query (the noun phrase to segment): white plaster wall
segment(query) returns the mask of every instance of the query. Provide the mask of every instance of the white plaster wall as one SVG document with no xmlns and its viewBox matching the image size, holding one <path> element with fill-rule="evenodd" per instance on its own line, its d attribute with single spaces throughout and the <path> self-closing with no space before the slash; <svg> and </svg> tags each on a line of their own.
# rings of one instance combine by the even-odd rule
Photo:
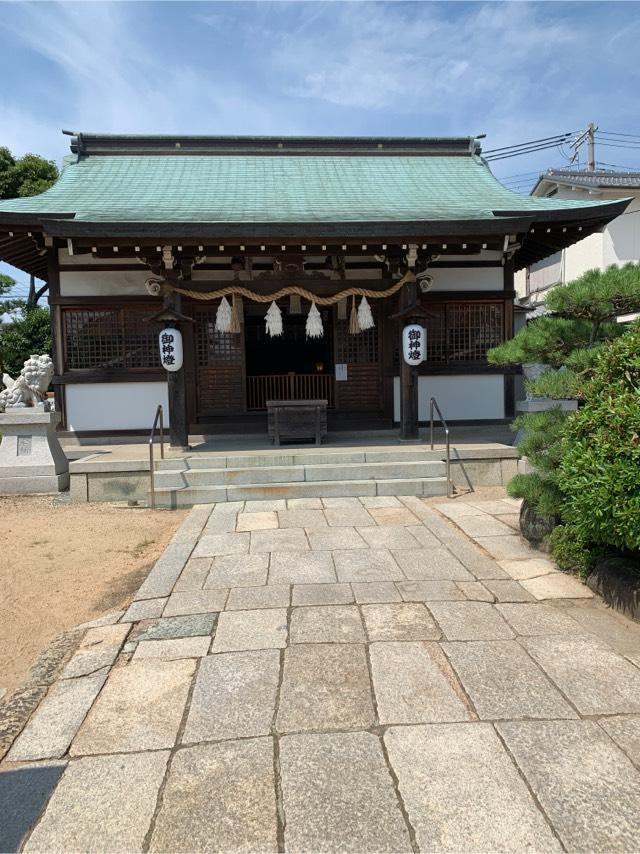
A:
<svg viewBox="0 0 640 854">
<path fill-rule="evenodd" d="M 74 431 L 103 431 L 116 430 L 151 429 L 157 406 L 162 403 L 165 426 L 169 420 L 167 382 L 124 382 L 122 383 L 80 383 L 66 386 L 66 399 L 67 429 Z"/>
<path fill-rule="evenodd" d="M 426 421 L 429 417 L 429 398 L 435 397 L 446 421 L 480 419 L 504 419 L 504 381 L 502 375 L 481 375 L 463 376 L 435 376 L 419 377 L 419 421 Z M 394 421 L 400 421 L 400 378 L 394 377 Z"/>
<path fill-rule="evenodd" d="M 623 264 L 630 261 L 636 262 L 640 260 L 640 196 L 638 196 L 631 203 L 625 212 L 610 223 L 603 234 L 603 267 L 605 268 L 612 264 Z"/>
<path fill-rule="evenodd" d="M 60 272 L 60 291 L 62 296 L 89 296 L 140 295 L 149 296 L 145 286 L 146 280 L 152 275 L 150 271 L 141 266 L 140 270 L 115 272 L 106 271 Z"/>
<path fill-rule="evenodd" d="M 473 291 L 494 290 L 503 291 L 503 267 L 480 268 L 431 268 L 430 273 L 433 277 L 434 283 L 431 290 L 435 292 L 463 290 Z"/>
<path fill-rule="evenodd" d="M 113 265 L 130 265 L 136 261 L 130 257 L 118 257 L 117 255 L 109 258 L 100 258 L 94 257 L 91 253 L 87 253 L 70 255 L 67 249 L 58 249 L 58 260 L 61 265 L 70 266 L 82 265 L 83 266 L 91 265 L 98 266 L 106 264 Z"/>
</svg>

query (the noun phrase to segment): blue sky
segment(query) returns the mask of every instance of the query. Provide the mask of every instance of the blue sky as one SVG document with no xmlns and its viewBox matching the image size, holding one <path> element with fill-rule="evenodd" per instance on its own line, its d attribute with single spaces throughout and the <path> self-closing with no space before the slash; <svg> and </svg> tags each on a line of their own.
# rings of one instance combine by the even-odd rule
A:
<svg viewBox="0 0 640 854">
<path fill-rule="evenodd" d="M 0 54 L 3 60 L 0 93 L 0 142 L 19 154 L 30 150 L 61 162 L 69 146 L 59 129 L 117 133 L 465 135 L 487 133 L 486 149 L 582 128 L 591 120 L 608 132 L 640 134 L 640 66 L 636 58 L 640 35 L 640 2 L 455 3 L 353 2 L 118 2 L 114 3 L 0 2 Z M 494 173 L 528 192 L 529 172 L 567 163 L 560 150 L 494 163 Z M 640 168 L 640 149 L 598 147 L 597 159 L 616 166 Z"/>
</svg>

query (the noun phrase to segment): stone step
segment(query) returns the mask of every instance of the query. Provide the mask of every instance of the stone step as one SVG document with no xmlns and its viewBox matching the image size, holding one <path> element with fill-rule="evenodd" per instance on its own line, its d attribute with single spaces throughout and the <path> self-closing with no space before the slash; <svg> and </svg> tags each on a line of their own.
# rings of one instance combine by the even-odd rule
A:
<svg viewBox="0 0 640 854">
<path fill-rule="evenodd" d="M 319 448 L 307 451 L 298 449 L 288 451 L 280 449 L 262 452 L 230 454 L 206 453 L 156 460 L 156 470 L 175 470 L 185 468 L 191 469 L 248 468 L 305 465 L 333 465 L 392 462 L 421 462 L 442 460 L 444 452 L 440 449 L 432 451 L 427 446 L 393 447 L 386 448 L 369 448 L 340 450 Z"/>
<path fill-rule="evenodd" d="M 409 479 L 405 478 L 354 480 L 327 480 L 269 483 L 251 483 L 239 485 L 217 486 L 184 486 L 180 488 L 165 487 L 156 489 L 156 504 L 160 507 L 187 507 L 202 503 L 283 498 L 298 498 L 315 497 L 319 498 L 404 495 L 419 496 L 433 496 L 446 495 L 447 489 L 446 478 L 442 476 Z"/>
<path fill-rule="evenodd" d="M 222 468 L 171 470 L 157 471 L 155 479 L 158 487 L 170 488 L 257 484 L 269 483 L 353 480 L 357 481 L 381 479 L 416 479 L 441 476 L 445 474 L 445 465 L 442 461 L 398 462 L 384 462 L 300 465 L 296 466 L 264 466 L 252 468 Z"/>
</svg>

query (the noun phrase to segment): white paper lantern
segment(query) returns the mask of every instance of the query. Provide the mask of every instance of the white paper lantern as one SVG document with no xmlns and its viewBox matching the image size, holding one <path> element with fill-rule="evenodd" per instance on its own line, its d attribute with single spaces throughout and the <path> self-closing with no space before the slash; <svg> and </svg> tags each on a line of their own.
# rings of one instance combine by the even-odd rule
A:
<svg viewBox="0 0 640 854">
<path fill-rule="evenodd" d="M 179 330 L 172 328 L 165 328 L 159 334 L 159 344 L 161 364 L 167 371 L 172 372 L 180 370 L 183 364 L 183 346 L 182 335 Z"/>
<path fill-rule="evenodd" d="M 426 329 L 417 324 L 410 324 L 404 327 L 402 336 L 403 352 L 404 361 L 411 366 L 416 366 L 422 363 L 426 357 L 426 342 L 427 336 Z"/>
</svg>

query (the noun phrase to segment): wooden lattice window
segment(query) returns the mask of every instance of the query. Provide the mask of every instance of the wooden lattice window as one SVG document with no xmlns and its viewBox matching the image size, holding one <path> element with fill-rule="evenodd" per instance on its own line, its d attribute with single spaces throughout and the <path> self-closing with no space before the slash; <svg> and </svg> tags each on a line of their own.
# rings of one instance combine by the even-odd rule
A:
<svg viewBox="0 0 640 854">
<path fill-rule="evenodd" d="M 504 336 L 504 307 L 502 303 L 490 304 L 462 304 L 447 304 L 447 328 L 448 362 L 467 362 L 484 360 L 488 350 L 503 342 Z"/>
<path fill-rule="evenodd" d="M 424 321 L 427 331 L 426 365 L 433 364 L 450 364 L 472 362 L 486 362 L 486 352 L 504 341 L 504 303 L 494 303 L 450 302 L 450 303 L 430 303 L 425 305 L 427 316 Z M 394 368 L 399 366 L 399 348 L 394 351 Z"/>
<path fill-rule="evenodd" d="M 146 320 L 154 313 L 148 309 L 129 307 L 120 309 L 65 309 L 63 313 L 65 344 L 65 370 L 108 369 L 147 369 L 159 367 L 157 328 Z"/>
<path fill-rule="evenodd" d="M 216 312 L 213 310 L 198 312 L 194 314 L 196 334 L 196 354 L 198 367 L 212 367 L 224 363 L 238 363 L 242 357 L 242 336 L 237 334 L 216 332 L 215 327 Z"/>
<path fill-rule="evenodd" d="M 336 346 L 335 350 L 337 363 L 358 364 L 376 363 L 378 359 L 378 318 L 377 306 L 371 305 L 372 312 L 375 323 L 374 327 L 354 335 L 349 333 L 349 320 L 336 320 Z M 351 304 L 349 300 L 348 311 L 351 312 Z"/>
</svg>

